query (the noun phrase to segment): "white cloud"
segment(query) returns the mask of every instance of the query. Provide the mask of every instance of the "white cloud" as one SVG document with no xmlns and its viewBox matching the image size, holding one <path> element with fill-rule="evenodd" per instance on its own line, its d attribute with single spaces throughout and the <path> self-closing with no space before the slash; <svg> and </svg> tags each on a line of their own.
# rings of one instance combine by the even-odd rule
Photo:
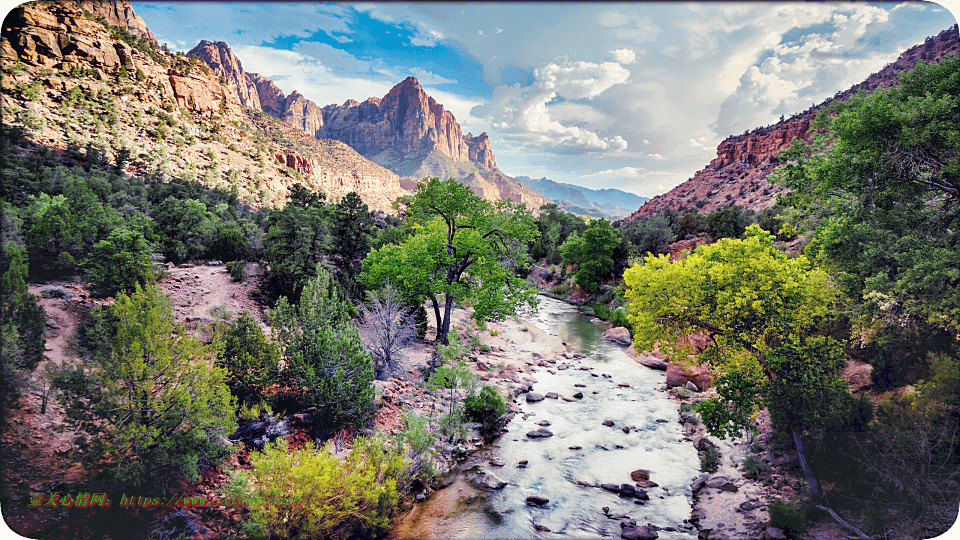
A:
<svg viewBox="0 0 960 540">
<path fill-rule="evenodd" d="M 516 142 L 542 145 L 563 154 L 597 151 L 621 152 L 627 149 L 627 143 L 621 136 L 601 137 L 593 131 L 581 126 L 562 123 L 551 115 L 551 109 L 546 106 L 558 98 L 565 100 L 592 100 L 613 86 L 624 83 L 631 73 L 616 62 L 599 63 L 581 62 L 550 63 L 534 70 L 535 82 L 529 86 L 500 86 L 494 89 L 493 97 L 488 104 L 477 108 L 474 112 L 488 118 L 494 127 L 499 129 Z M 597 111 L 574 105 L 558 104 L 556 111 L 569 120 L 573 113 L 578 113 L 583 121 L 591 120 L 584 113 L 589 112 L 597 119 L 603 116 Z"/>
<path fill-rule="evenodd" d="M 630 64 L 634 62 L 636 58 L 636 52 L 630 49 L 618 49 L 610 52 L 613 56 L 615 61 L 620 64 L 625 65 Z"/>
</svg>

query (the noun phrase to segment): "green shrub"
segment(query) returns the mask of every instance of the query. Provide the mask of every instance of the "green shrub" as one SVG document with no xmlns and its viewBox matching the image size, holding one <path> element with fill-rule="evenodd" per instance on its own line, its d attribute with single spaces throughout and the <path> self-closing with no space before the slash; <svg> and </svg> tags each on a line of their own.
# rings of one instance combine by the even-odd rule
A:
<svg viewBox="0 0 960 540">
<path fill-rule="evenodd" d="M 246 263 L 243 261 L 230 261 L 225 264 L 227 270 L 231 276 L 232 282 L 242 282 L 245 277 L 245 269 Z"/>
<path fill-rule="evenodd" d="M 807 528 L 807 523 L 809 518 L 807 510 L 801 504 L 778 501 L 774 501 L 769 505 L 768 510 L 770 517 L 770 525 L 784 530 L 791 535 L 802 534 Z"/>
<path fill-rule="evenodd" d="M 153 266 L 150 258 L 152 250 L 142 234 L 122 227 L 113 230 L 107 238 L 96 243 L 83 264 L 87 279 L 93 283 L 94 293 L 101 296 L 111 296 L 123 291 L 131 291 L 137 286 L 144 286 L 154 280 Z"/>
<path fill-rule="evenodd" d="M 474 393 L 468 396 L 465 402 L 465 415 L 470 420 L 481 423 L 481 434 L 485 440 L 491 440 L 497 433 L 501 425 L 501 418 L 507 410 L 507 406 L 504 400 L 493 386 L 484 385 L 478 393 Z"/>
<path fill-rule="evenodd" d="M 437 473 L 433 467 L 432 459 L 434 455 L 432 448 L 436 440 L 436 436 L 429 430 L 429 420 L 424 417 L 419 417 L 412 411 L 406 411 L 404 418 L 406 427 L 395 437 L 399 446 L 408 448 L 407 456 L 409 461 L 406 478 L 409 480 L 418 479 L 426 485 L 431 477 Z"/>
<path fill-rule="evenodd" d="M 255 318 L 244 310 L 230 325 L 223 339 L 218 341 L 218 362 L 227 372 L 227 383 L 233 394 L 237 396 L 242 403 L 257 403 L 265 386 L 275 381 L 277 377 L 280 354 L 277 344 L 267 340 Z"/>
<path fill-rule="evenodd" d="M 629 309 L 628 305 L 627 307 L 620 307 L 612 311 L 609 321 L 613 327 L 623 327 L 627 328 L 632 336 L 633 334 L 633 328 L 627 316 Z"/>
<path fill-rule="evenodd" d="M 251 455 L 251 471 L 237 470 L 231 474 L 229 489 L 231 496 L 249 498 L 249 520 L 244 527 L 248 536 L 258 538 L 322 538 L 334 540 L 345 540 L 349 538 L 376 538 L 388 532 L 399 501 L 398 479 L 403 478 L 406 463 L 401 451 L 386 444 L 381 438 L 361 438 L 354 439 L 350 452 L 342 462 L 334 454 L 332 442 L 319 451 L 309 442 L 304 449 L 288 452 L 287 443 L 282 439 L 267 447 L 263 453 Z M 256 501 L 272 501 L 258 505 Z"/>
<path fill-rule="evenodd" d="M 771 465 L 765 461 L 754 456 L 748 456 L 743 463 L 744 476 L 749 479 L 756 480 L 771 473 Z"/>
<path fill-rule="evenodd" d="M 721 456 L 720 451 L 709 445 L 702 453 L 700 458 L 701 464 L 701 471 L 709 473 L 716 473 L 719 467 Z"/>
</svg>

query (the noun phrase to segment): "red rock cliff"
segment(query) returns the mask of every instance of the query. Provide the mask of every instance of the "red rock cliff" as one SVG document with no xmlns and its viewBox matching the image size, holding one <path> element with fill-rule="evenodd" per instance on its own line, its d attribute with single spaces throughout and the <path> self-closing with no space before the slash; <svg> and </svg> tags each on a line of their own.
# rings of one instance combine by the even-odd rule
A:
<svg viewBox="0 0 960 540">
<path fill-rule="evenodd" d="M 771 126 L 756 129 L 747 134 L 729 137 L 720 143 L 717 150 L 717 157 L 691 178 L 668 192 L 653 198 L 627 219 L 658 214 L 668 208 L 684 211 L 709 212 L 735 204 L 746 208 L 761 209 L 775 204 L 777 188 L 767 181 L 767 176 L 781 164 L 777 158 L 780 151 L 788 147 L 795 138 L 810 139 L 810 124 L 820 110 L 836 101 L 845 101 L 858 92 L 894 86 L 900 73 L 910 70 L 918 62 L 931 63 L 960 52 L 960 38 L 956 25 L 933 37 L 927 38 L 924 43 L 913 47 L 902 53 L 899 58 L 862 82 L 805 111 Z"/>
</svg>

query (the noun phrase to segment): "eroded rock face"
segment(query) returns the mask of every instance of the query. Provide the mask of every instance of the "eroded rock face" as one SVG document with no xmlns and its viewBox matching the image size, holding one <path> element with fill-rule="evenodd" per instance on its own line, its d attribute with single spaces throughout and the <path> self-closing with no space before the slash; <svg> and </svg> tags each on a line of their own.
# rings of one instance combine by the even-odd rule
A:
<svg viewBox="0 0 960 540">
<path fill-rule="evenodd" d="M 484 132 L 475 137 L 470 133 L 464 136 L 464 141 L 467 145 L 469 161 L 474 163 L 481 167 L 492 171 L 497 169 L 495 158 L 487 133 Z"/>
<path fill-rule="evenodd" d="M 240 61 L 225 42 L 218 42 L 214 43 L 204 40 L 186 54 L 190 56 L 196 56 L 202 59 L 213 71 L 217 75 L 223 78 L 226 82 L 236 93 L 241 104 L 261 111 L 261 106 L 258 89 L 255 83 L 246 77 Z"/>
<path fill-rule="evenodd" d="M 142 37 L 156 44 L 156 38 L 148 28 L 144 20 L 134 12 L 132 5 L 128 0 L 102 1 L 91 0 L 82 0 L 80 4 L 82 8 L 96 15 L 102 16 L 109 25 L 125 27 L 134 36 Z"/>
<path fill-rule="evenodd" d="M 758 128 L 748 133 L 728 137 L 718 145 L 716 158 L 691 178 L 668 192 L 653 198 L 625 220 L 655 215 L 667 209 L 708 213 L 734 204 L 745 208 L 760 209 L 768 207 L 775 203 L 778 188 L 767 181 L 767 177 L 780 165 L 777 154 L 789 146 L 794 139 L 810 140 L 810 124 L 820 111 L 835 101 L 844 102 L 859 91 L 867 91 L 894 86 L 900 73 L 908 71 L 918 62 L 933 63 L 960 51 L 959 29 L 955 26 L 927 39 L 924 44 L 915 46 L 902 53 L 899 58 L 862 82 L 805 111 L 767 127 Z"/>
<path fill-rule="evenodd" d="M 323 127 L 323 117 L 321 109 L 313 102 L 295 91 L 286 98 L 284 105 L 284 112 L 281 119 L 291 125 L 312 136 L 316 137 Z"/>
</svg>

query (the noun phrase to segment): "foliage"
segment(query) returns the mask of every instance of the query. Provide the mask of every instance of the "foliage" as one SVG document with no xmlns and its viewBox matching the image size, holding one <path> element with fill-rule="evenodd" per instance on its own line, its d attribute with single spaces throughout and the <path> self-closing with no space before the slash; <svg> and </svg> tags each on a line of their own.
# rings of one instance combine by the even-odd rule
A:
<svg viewBox="0 0 960 540">
<path fill-rule="evenodd" d="M 701 471 L 707 473 L 715 473 L 719 468 L 721 457 L 720 451 L 712 446 L 707 446 L 702 452 L 700 459 L 701 467 Z"/>
<path fill-rule="evenodd" d="M 245 268 L 247 263 L 243 261 L 230 261 L 225 264 L 226 269 L 230 275 L 233 282 L 242 282 L 246 276 Z"/>
<path fill-rule="evenodd" d="M 803 449 L 799 434 L 807 430 L 817 433 L 839 423 L 851 406 L 845 384 L 838 376 L 844 362 L 840 345 L 828 335 L 818 335 L 830 327 L 835 294 L 823 272 L 812 268 L 804 257 L 791 259 L 773 247 L 773 236 L 752 224 L 743 240 L 725 239 L 715 244 L 702 246 L 685 259 L 671 263 L 667 256 L 648 256 L 643 263 L 628 270 L 625 275 L 637 350 L 652 350 L 655 341 L 667 356 L 682 363 L 688 354 L 694 354 L 702 361 L 707 360 L 720 374 L 716 385 L 719 396 L 700 403 L 697 409 L 710 433 L 720 437 L 735 436 L 751 425 L 750 416 L 759 407 L 769 407 L 775 430 L 791 431 L 803 464 Z M 699 354 L 680 339 L 695 332 L 706 332 L 711 338 L 710 346 Z M 820 490 L 809 470 L 805 470 L 812 493 Z"/>
<path fill-rule="evenodd" d="M 267 234 L 264 243 L 264 256 L 268 269 L 264 284 L 268 293 L 274 297 L 284 295 L 294 302 L 298 299 L 305 283 L 318 274 L 318 267 L 325 259 L 332 246 L 330 207 L 324 204 L 325 194 L 313 193 L 297 184 L 291 189 L 290 200 L 283 209 L 272 213 L 269 218 Z"/>
<path fill-rule="evenodd" d="M 285 365 L 281 376 L 293 398 L 299 405 L 317 407 L 315 415 L 325 429 L 332 433 L 348 427 L 361 428 L 372 419 L 375 411 L 374 365 L 369 353 L 363 350 L 358 331 L 350 318 L 352 307 L 343 298 L 339 286 L 326 271 L 320 268 L 316 276 L 306 282 L 298 305 L 291 306 L 285 296 L 279 300 L 273 315 L 275 337 L 280 345 Z"/>
<path fill-rule="evenodd" d="M 354 280 L 361 270 L 361 262 L 370 250 L 376 228 L 373 214 L 357 193 L 351 191 L 339 202 L 335 206 L 333 217 L 333 235 L 336 239 L 332 252 L 339 260 L 338 266 L 342 272 L 340 281 L 353 297 L 356 290 L 356 284 Z"/>
<path fill-rule="evenodd" d="M 470 394 L 465 401 L 464 412 L 465 416 L 472 421 L 482 423 L 481 434 L 485 440 L 491 440 L 497 433 L 501 425 L 501 417 L 506 413 L 507 407 L 506 403 L 494 387 L 489 385 L 483 385 L 479 392 Z"/>
<path fill-rule="evenodd" d="M 463 389 L 467 395 L 471 394 L 479 378 L 466 367 L 466 359 L 467 347 L 460 342 L 457 331 L 453 331 L 450 335 L 449 344 L 438 344 L 439 364 L 427 378 L 426 387 L 431 390 L 450 389 L 448 414 L 440 423 L 443 428 L 448 440 L 454 440 L 458 436 L 463 420 L 463 406 L 457 399 L 458 392 Z"/>
<path fill-rule="evenodd" d="M 231 474 L 230 489 L 232 496 L 250 498 L 249 520 L 245 527 L 248 536 L 260 538 L 325 538 L 333 540 L 380 537 L 388 531 L 399 502 L 398 481 L 404 476 L 406 463 L 399 449 L 390 447 L 382 439 L 361 437 L 354 439 L 352 448 L 343 461 L 335 456 L 332 443 L 317 451 L 310 442 L 302 449 L 290 451 L 285 440 L 279 439 L 261 454 L 251 455 L 252 470 L 237 469 Z"/>
<path fill-rule="evenodd" d="M 772 469 L 768 462 L 755 456 L 750 455 L 744 460 L 743 465 L 744 477 L 753 480 L 759 480 L 760 478 L 770 474 Z"/>
<path fill-rule="evenodd" d="M 561 262 L 562 258 L 560 247 L 572 233 L 582 234 L 587 226 L 581 217 L 563 211 L 555 204 L 541 205 L 541 213 L 536 219 L 536 225 L 540 234 L 534 238 L 530 244 L 530 255 L 535 260 L 544 260 L 548 264 L 557 264 Z"/>
<path fill-rule="evenodd" d="M 381 380 L 388 378 L 390 373 L 403 375 L 401 351 L 417 336 L 417 326 L 414 316 L 414 310 L 403 303 L 399 293 L 388 280 L 380 293 L 368 291 L 368 304 L 360 304 L 361 323 L 359 328 L 369 336 L 371 342 L 369 348 L 374 360 L 377 378 Z"/>
<path fill-rule="evenodd" d="M 738 238 L 742 235 L 750 221 L 750 215 L 738 206 L 729 207 L 717 210 L 708 215 L 706 219 L 706 231 L 713 239 L 728 238 Z M 775 234 L 779 231 L 770 231 Z"/>
<path fill-rule="evenodd" d="M 119 226 L 111 232 L 108 237 L 94 245 L 83 265 L 87 279 L 92 283 L 94 293 L 100 296 L 112 296 L 124 291 L 131 291 L 138 286 L 143 287 L 154 280 L 154 269 L 150 259 L 151 249 L 141 233 Z"/>
<path fill-rule="evenodd" d="M 960 327 L 960 213 L 958 206 L 960 155 L 957 151 L 960 130 L 955 120 L 960 111 L 960 81 L 956 76 L 960 58 L 951 57 L 931 65 L 920 64 L 901 76 L 897 87 L 857 96 L 818 119 L 821 133 L 810 143 L 795 142 L 782 158 L 787 164 L 775 178 L 793 191 L 786 201 L 799 211 L 799 217 L 817 225 L 809 252 L 837 275 L 837 280 L 848 297 L 856 301 L 864 326 L 901 326 L 908 320 L 922 322 L 934 329 L 946 328 L 955 333 Z"/>
<path fill-rule="evenodd" d="M 415 224 L 416 233 L 399 244 L 390 244 L 370 253 L 364 261 L 361 279 L 368 288 L 377 289 L 388 279 L 401 289 L 410 303 L 418 306 L 426 298 L 431 301 L 438 326 L 438 340 L 446 342 L 454 302 L 474 307 L 474 320 L 501 319 L 516 312 L 521 304 L 536 305 L 536 295 L 513 270 L 527 263 L 526 244 L 536 233 L 531 216 L 523 207 L 503 200 L 493 204 L 476 196 L 469 187 L 452 180 L 443 182 L 435 178 L 420 184 L 415 195 L 404 201 L 406 219 Z M 439 299 L 442 294 L 445 299 L 442 314 Z"/>
<path fill-rule="evenodd" d="M 435 474 L 432 463 L 434 453 L 432 449 L 436 438 L 429 428 L 429 420 L 425 417 L 419 417 L 412 411 L 408 410 L 404 414 L 405 427 L 396 437 L 398 446 L 408 448 L 407 456 L 409 463 L 406 476 L 410 479 L 418 479 L 423 482 Z"/>
<path fill-rule="evenodd" d="M 97 324 L 109 341 L 97 345 L 96 354 L 84 359 L 84 364 L 76 367 L 64 366 L 56 375 L 54 383 L 61 392 L 60 399 L 66 410 L 68 424 L 81 433 L 77 441 L 82 459 L 100 468 L 109 479 L 125 486 L 152 486 L 158 489 L 172 488 L 176 478 L 197 479 L 200 471 L 215 466 L 228 450 L 220 441 L 237 427 L 232 416 L 223 412 L 234 410 L 233 401 L 224 382 L 224 370 L 212 365 L 209 351 L 174 321 L 170 303 L 156 286 L 149 285 L 141 289 L 138 285 L 130 294 L 120 293 L 109 311 L 110 321 Z"/>
<path fill-rule="evenodd" d="M 161 250 L 166 259 L 178 264 L 190 260 L 201 260 L 206 254 L 208 249 L 217 237 L 217 219 L 205 203 L 195 199 L 182 199 L 169 196 L 155 207 L 153 216 L 161 236 Z"/>
<path fill-rule="evenodd" d="M 613 253 L 615 248 L 620 245 L 620 240 L 617 232 L 608 221 L 600 219 L 591 221 L 581 237 L 573 232 L 560 248 L 563 258 L 564 265 L 573 265 L 578 267 L 576 274 L 576 282 L 579 287 L 589 292 L 595 292 L 599 288 L 601 280 L 609 277 L 614 267 Z"/>
<path fill-rule="evenodd" d="M 676 239 L 681 240 L 692 238 L 703 232 L 703 218 L 699 214 L 690 212 L 681 216 L 672 226 Z"/>
<path fill-rule="evenodd" d="M 26 285 L 27 269 L 27 256 L 21 232 L 21 222 L 13 208 L 6 202 L 0 200 L 0 431 L 6 426 L 9 410 L 15 405 L 27 376 L 43 358 L 45 343 L 43 333 L 46 327 L 46 317 L 43 308 L 39 306 L 35 297 L 29 293 Z"/>
<path fill-rule="evenodd" d="M 256 319 L 248 312 L 244 310 L 230 325 L 222 340 L 217 343 L 218 364 L 226 370 L 227 374 L 226 382 L 241 404 L 260 401 L 260 396 L 265 387 L 277 380 L 280 355 L 279 348 L 275 343 L 267 341 Z"/>
<path fill-rule="evenodd" d="M 800 504 L 781 501 L 774 501 L 769 504 L 768 509 L 770 517 L 770 526 L 782 529 L 792 535 L 798 535 L 803 533 L 807 530 L 809 518 L 806 508 Z"/>
<path fill-rule="evenodd" d="M 666 253 L 669 245 L 676 240 L 676 236 L 666 216 L 660 215 L 654 217 L 644 218 L 638 218 L 632 221 L 619 223 L 619 231 L 624 244 L 628 257 L 642 257 L 649 253 L 658 254 Z"/>
</svg>

